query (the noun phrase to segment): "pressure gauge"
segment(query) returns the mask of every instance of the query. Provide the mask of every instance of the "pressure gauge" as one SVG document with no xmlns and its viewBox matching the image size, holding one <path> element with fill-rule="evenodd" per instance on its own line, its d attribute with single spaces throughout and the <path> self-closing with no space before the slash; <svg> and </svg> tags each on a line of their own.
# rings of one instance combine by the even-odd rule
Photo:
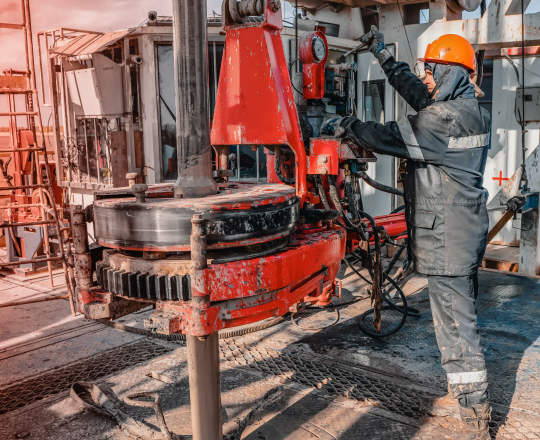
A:
<svg viewBox="0 0 540 440">
<path fill-rule="evenodd" d="M 315 35 L 311 42 L 312 54 L 313 58 L 316 63 L 318 63 L 324 60 L 326 55 L 326 45 L 322 38 L 316 35 Z"/>
</svg>

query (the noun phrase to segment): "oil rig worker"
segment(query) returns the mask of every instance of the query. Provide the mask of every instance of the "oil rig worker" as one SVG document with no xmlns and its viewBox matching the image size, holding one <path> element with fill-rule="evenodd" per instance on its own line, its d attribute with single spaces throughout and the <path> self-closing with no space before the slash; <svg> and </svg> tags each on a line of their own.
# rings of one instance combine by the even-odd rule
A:
<svg viewBox="0 0 540 440">
<path fill-rule="evenodd" d="M 342 118 L 332 123 L 335 136 L 347 138 L 363 149 L 407 160 L 404 185 L 413 258 L 417 272 L 427 275 L 431 307 L 438 346 L 442 357 L 441 364 L 447 374 L 449 395 L 436 403 L 444 407 L 459 406 L 463 429 L 459 434 L 462 439 L 491 439 L 488 424 L 491 412 L 489 401 L 486 367 L 478 329 L 475 302 L 478 291 L 478 271 L 487 245 L 488 219 L 486 204 L 488 193 L 482 185 L 490 138 L 491 121 L 489 112 L 479 106 L 470 77 L 476 69 L 475 53 L 470 43 L 459 35 L 444 35 L 429 45 L 423 60 L 426 76 L 422 79 L 413 74 L 406 62 L 397 62 L 385 46 L 383 35 L 373 25 L 371 31 L 362 38 L 378 60 L 391 85 L 417 113 L 399 121 L 385 123 L 363 122 L 354 117 Z"/>
</svg>

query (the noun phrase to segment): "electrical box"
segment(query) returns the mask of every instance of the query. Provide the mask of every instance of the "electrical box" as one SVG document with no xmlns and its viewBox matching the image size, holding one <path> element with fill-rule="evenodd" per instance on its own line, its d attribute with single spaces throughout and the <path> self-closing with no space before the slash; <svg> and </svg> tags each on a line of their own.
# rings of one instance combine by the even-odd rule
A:
<svg viewBox="0 0 540 440">
<path fill-rule="evenodd" d="M 519 123 L 522 119 L 524 113 L 524 118 L 525 122 L 540 121 L 540 87 L 527 87 L 523 89 L 519 87 L 516 91 L 516 118 Z M 522 97 L 524 94 L 524 99 L 525 111 L 523 112 L 523 106 Z"/>
<path fill-rule="evenodd" d="M 124 115 L 123 81 L 122 78 L 122 67 L 105 56 L 96 53 L 92 55 L 93 67 L 91 68 L 69 71 L 65 73 L 71 105 L 74 111 L 75 116 L 112 119 Z"/>
</svg>

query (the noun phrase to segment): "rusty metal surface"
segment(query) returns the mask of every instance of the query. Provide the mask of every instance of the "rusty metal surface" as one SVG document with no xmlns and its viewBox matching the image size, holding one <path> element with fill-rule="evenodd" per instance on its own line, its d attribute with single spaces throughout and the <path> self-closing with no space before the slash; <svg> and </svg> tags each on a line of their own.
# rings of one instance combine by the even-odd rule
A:
<svg viewBox="0 0 540 440">
<path fill-rule="evenodd" d="M 113 315 L 113 310 L 129 312 L 127 306 L 119 306 L 120 302 L 132 301 L 138 304 L 142 301 L 156 302 L 156 311 L 147 322 L 147 327 L 165 334 L 178 332 L 199 336 L 210 334 L 222 329 L 239 326 L 282 315 L 298 301 L 324 301 L 336 294 L 335 279 L 345 252 L 345 233 L 342 228 L 326 224 L 319 231 L 308 234 L 296 233 L 284 249 L 268 256 L 212 265 L 212 256 L 206 253 L 204 246 L 196 246 L 201 258 L 197 258 L 198 264 L 190 269 L 191 260 L 186 256 L 170 256 L 162 260 L 147 260 L 113 251 L 105 251 L 103 261 L 96 264 L 98 287 L 84 290 L 81 303 L 87 304 L 85 311 L 86 317 L 105 318 Z M 192 240 L 206 238 L 202 236 L 191 235 Z M 194 228 L 203 228 L 203 223 Z"/>
</svg>

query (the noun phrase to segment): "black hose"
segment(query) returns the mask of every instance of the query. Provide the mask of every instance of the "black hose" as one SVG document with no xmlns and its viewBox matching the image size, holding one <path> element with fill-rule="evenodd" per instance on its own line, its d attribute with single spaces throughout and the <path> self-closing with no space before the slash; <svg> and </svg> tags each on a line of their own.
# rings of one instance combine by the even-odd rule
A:
<svg viewBox="0 0 540 440">
<path fill-rule="evenodd" d="M 329 188 L 329 192 L 330 198 L 336 209 L 340 214 L 340 216 L 348 228 L 358 232 L 363 241 L 368 241 L 369 237 L 361 225 L 357 226 L 353 224 L 344 212 L 339 197 L 336 186 L 335 187 L 336 180 L 336 176 L 330 175 L 328 177 Z"/>
<path fill-rule="evenodd" d="M 370 329 L 369 326 L 364 324 L 364 320 L 375 310 L 373 309 L 368 310 L 361 315 L 359 319 L 359 329 L 366 334 L 373 337 L 386 337 L 394 334 L 402 328 L 408 316 L 417 317 L 421 316 L 418 310 L 408 307 L 405 295 L 403 291 L 397 283 L 392 278 L 385 274 L 384 273 L 385 278 L 397 289 L 403 303 L 403 307 L 400 307 L 390 301 L 387 297 L 387 295 L 382 295 L 382 299 L 387 305 L 383 306 L 381 310 L 394 310 L 402 314 L 402 318 L 397 326 L 389 331 L 384 333 L 375 331 Z"/>
<path fill-rule="evenodd" d="M 345 185 L 345 194 L 348 202 L 349 208 L 349 210 L 354 220 L 358 220 L 359 218 L 358 210 L 357 206 L 357 202 L 355 197 L 355 193 L 353 189 L 352 182 L 346 182 Z"/>
<path fill-rule="evenodd" d="M 322 183 L 322 179 L 320 175 L 315 175 L 314 178 L 318 194 L 325 209 L 330 210 L 330 205 L 326 196 L 326 191 L 325 193 L 324 187 Z"/>
<path fill-rule="evenodd" d="M 403 205 L 397 208 L 392 211 L 391 211 L 390 215 L 393 214 L 395 214 L 403 210 L 405 210 L 406 205 Z M 400 235 L 402 235 L 401 233 Z"/>
<path fill-rule="evenodd" d="M 363 211 L 364 210 L 363 203 L 362 195 L 361 191 L 361 187 L 360 183 L 358 179 L 355 179 L 356 191 L 356 192 L 358 195 L 358 205 L 359 210 Z"/>
<path fill-rule="evenodd" d="M 280 147 L 276 147 L 274 157 L 274 166 L 275 172 L 277 176 L 284 184 L 291 185 L 295 185 L 296 181 L 295 178 L 288 178 L 284 176 L 281 170 L 281 149 Z"/>
<path fill-rule="evenodd" d="M 341 261 L 344 261 L 351 270 L 359 277 L 367 283 L 371 285 L 372 283 L 372 282 L 368 280 L 362 275 L 356 269 L 347 259 L 348 258 L 345 258 Z"/>
<path fill-rule="evenodd" d="M 366 183 L 374 188 L 387 193 L 394 194 L 399 196 L 404 197 L 404 191 L 380 183 L 376 181 L 371 178 L 364 172 L 363 174 L 362 172 L 362 178 Z"/>
<path fill-rule="evenodd" d="M 372 217 L 368 214 L 366 212 L 362 211 L 359 210 L 358 212 L 361 217 L 366 218 L 367 218 L 371 225 L 373 229 L 376 228 L 376 223 Z"/>
<path fill-rule="evenodd" d="M 385 291 L 381 296 L 386 305 L 380 310 L 394 310 L 402 314 L 403 316 L 399 324 L 389 332 L 383 333 L 373 331 L 368 328 L 363 322 L 369 314 L 373 313 L 374 309 L 373 308 L 363 313 L 360 317 L 359 325 L 361 330 L 367 335 L 375 337 L 385 337 L 396 333 L 404 324 L 408 315 L 409 316 L 418 318 L 422 316 L 417 309 L 409 307 L 404 293 L 396 281 L 386 272 L 383 272 L 383 276 L 398 292 L 403 303 L 403 307 L 398 306 L 388 299 L 388 294 L 391 290 Z M 358 276 L 367 283 L 371 285 L 373 283 L 368 280 L 345 258 L 343 260 L 350 269 Z M 399 250 L 394 257 L 390 265 L 390 270 L 396 262 L 406 245 L 400 246 Z M 351 254 L 355 259 L 359 260 L 355 254 L 351 253 Z"/>
<path fill-rule="evenodd" d="M 400 257 L 403 251 L 407 246 L 408 244 L 406 239 L 403 244 L 399 246 L 399 248 L 395 253 L 390 262 L 386 270 L 385 271 L 386 274 L 389 274 L 392 269 L 397 261 Z"/>
</svg>

